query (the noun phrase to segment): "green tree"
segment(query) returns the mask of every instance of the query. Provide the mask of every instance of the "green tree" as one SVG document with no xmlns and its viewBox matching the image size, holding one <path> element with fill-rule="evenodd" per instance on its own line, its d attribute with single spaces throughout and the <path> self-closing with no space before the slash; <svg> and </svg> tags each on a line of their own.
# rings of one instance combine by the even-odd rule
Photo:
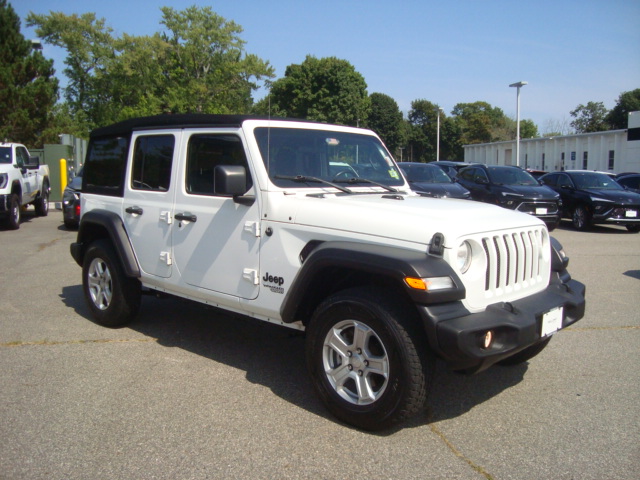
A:
<svg viewBox="0 0 640 480">
<path fill-rule="evenodd" d="M 608 114 L 606 118 L 606 121 L 612 129 L 624 129 L 628 128 L 628 113 L 634 111 L 640 111 L 640 89 L 635 89 L 635 90 L 624 92 L 620 95 L 615 106 Z"/>
<path fill-rule="evenodd" d="M 51 111 L 57 99 L 58 81 L 54 76 L 53 61 L 45 59 L 41 53 L 33 50 L 32 45 L 20 32 L 20 20 L 10 4 L 5 0 L 0 0 L 0 141 L 11 140 L 33 146 L 42 146 L 44 132 L 52 118 Z"/>
<path fill-rule="evenodd" d="M 371 109 L 365 126 L 375 131 L 382 139 L 390 151 L 394 153 L 403 142 L 402 131 L 403 116 L 395 100 L 390 96 L 380 93 L 372 93 L 370 96 Z"/>
<path fill-rule="evenodd" d="M 437 104 L 424 99 L 412 101 L 407 122 L 407 147 L 406 156 L 413 161 L 429 162 L 437 160 L 438 114 L 440 110 L 440 147 L 439 160 L 458 159 L 463 157 L 462 143 L 460 143 L 460 131 L 453 117 L 447 117 Z"/>
<path fill-rule="evenodd" d="M 411 102 L 411 109 L 408 114 L 408 122 L 410 126 L 409 149 L 410 158 L 414 161 L 428 162 L 436 160 L 437 128 L 437 117 L 439 110 L 439 106 L 425 99 L 418 99 Z"/>
<path fill-rule="evenodd" d="M 64 90 L 64 97 L 69 106 L 69 110 L 72 115 L 83 113 L 79 116 L 88 123 L 83 128 L 87 130 L 101 124 L 102 118 L 106 116 L 103 110 L 109 105 L 109 83 L 103 79 L 108 69 L 109 61 L 116 57 L 112 29 L 106 27 L 104 19 L 97 19 L 94 13 L 66 15 L 60 12 L 51 12 L 47 15 L 29 14 L 26 21 L 29 26 L 37 26 L 36 32 L 46 43 L 67 49 L 64 73 L 68 79 L 68 83 Z"/>
<path fill-rule="evenodd" d="M 454 106 L 452 114 L 455 118 L 456 124 L 460 132 L 460 143 L 464 145 L 478 143 L 487 143 L 495 141 L 502 136 L 498 132 L 505 127 L 505 121 L 506 117 L 503 111 L 497 107 L 493 107 L 486 102 L 479 101 L 472 103 L 460 103 Z"/>
<path fill-rule="evenodd" d="M 253 103 L 252 95 L 261 80 L 273 77 L 273 69 L 268 63 L 244 51 L 244 42 L 240 37 L 243 28 L 233 22 L 228 22 L 207 7 L 199 8 L 195 6 L 179 11 L 166 7 L 161 9 L 163 30 L 151 36 L 134 36 L 125 34 L 121 37 L 114 37 L 112 28 L 106 26 L 104 19 L 96 19 L 95 14 L 69 15 L 53 11 L 46 15 L 29 14 L 28 22 L 46 42 L 67 49 L 65 73 L 70 81 L 64 93 L 69 112 L 84 123 L 80 126 L 86 130 L 136 116 L 164 113 L 248 113 Z"/>
<path fill-rule="evenodd" d="M 168 106 L 171 111 L 185 111 L 215 113 L 247 113 L 253 104 L 251 93 L 258 88 L 257 82 L 264 78 L 272 78 L 274 74 L 271 66 L 254 55 L 244 53 L 245 42 L 240 38 L 242 27 L 214 13 L 210 7 L 200 8 L 193 6 L 179 12 L 169 7 L 162 7 L 163 17 L 161 23 L 168 29 L 163 34 L 163 38 L 170 46 L 170 64 L 167 70 L 169 80 L 168 97 L 171 102 Z"/>
<path fill-rule="evenodd" d="M 492 141 L 503 141 L 514 140 L 517 135 L 517 120 L 505 116 L 502 120 L 498 122 L 492 129 Z M 532 120 L 526 119 L 522 119 L 520 122 L 520 139 L 535 138 L 539 136 L 537 125 Z"/>
<path fill-rule="evenodd" d="M 370 108 L 370 101 L 367 93 L 365 80 L 348 61 L 330 57 L 321 59 L 308 55 L 302 64 L 294 64 L 287 66 L 284 77 L 273 82 L 269 98 L 264 99 L 257 108 L 258 113 L 266 113 L 268 106 L 272 115 L 284 116 L 354 126 L 366 123 Z"/>
<path fill-rule="evenodd" d="M 589 102 L 585 105 L 580 104 L 569 113 L 575 119 L 570 123 L 577 133 L 585 133 L 605 131 L 610 129 L 607 119 L 608 111 L 602 102 Z"/>
</svg>

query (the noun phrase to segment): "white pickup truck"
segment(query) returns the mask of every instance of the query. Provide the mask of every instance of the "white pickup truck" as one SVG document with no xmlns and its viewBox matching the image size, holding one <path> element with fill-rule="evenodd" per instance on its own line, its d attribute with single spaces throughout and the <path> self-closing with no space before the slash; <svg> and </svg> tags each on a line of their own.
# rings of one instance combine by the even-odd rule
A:
<svg viewBox="0 0 640 480">
<path fill-rule="evenodd" d="M 23 145 L 15 143 L 0 143 L 0 219 L 11 229 L 18 229 L 20 224 L 22 208 L 30 204 L 34 204 L 36 215 L 45 217 L 48 213 L 48 204 L 50 190 L 49 169 L 47 165 L 40 165 L 38 156 L 30 156 L 27 148 Z"/>
</svg>

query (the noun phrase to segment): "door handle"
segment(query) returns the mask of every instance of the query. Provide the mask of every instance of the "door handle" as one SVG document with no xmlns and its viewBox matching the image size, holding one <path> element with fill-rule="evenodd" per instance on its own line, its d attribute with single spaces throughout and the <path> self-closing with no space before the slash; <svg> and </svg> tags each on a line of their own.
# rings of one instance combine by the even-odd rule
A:
<svg viewBox="0 0 640 480">
<path fill-rule="evenodd" d="M 175 220 L 181 221 L 196 222 L 198 217 L 194 214 L 190 214 L 192 213 L 184 212 L 186 213 L 179 213 L 174 216 Z"/>
<path fill-rule="evenodd" d="M 131 207 L 127 207 L 125 210 L 126 213 L 138 215 L 142 215 L 143 213 L 143 209 L 139 207 L 135 206 Z"/>
</svg>

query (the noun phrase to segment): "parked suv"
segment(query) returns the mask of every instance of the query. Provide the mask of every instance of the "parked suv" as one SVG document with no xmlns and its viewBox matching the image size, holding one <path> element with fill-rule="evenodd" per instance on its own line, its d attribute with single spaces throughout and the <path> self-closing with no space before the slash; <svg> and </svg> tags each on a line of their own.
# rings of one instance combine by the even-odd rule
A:
<svg viewBox="0 0 640 480">
<path fill-rule="evenodd" d="M 544 221 L 547 225 L 549 230 L 555 229 L 560 220 L 560 210 L 561 202 L 560 195 L 549 188 L 540 184 L 533 176 L 521 168 L 513 166 L 489 166 L 477 164 L 463 169 L 458 173 L 457 181 L 470 191 L 472 199 L 483 202 L 495 204 L 508 209 L 515 210 L 533 215 Z"/>
<path fill-rule="evenodd" d="M 624 225 L 629 232 L 637 233 L 640 229 L 640 194 L 626 190 L 611 177 L 603 173 L 583 170 L 569 170 L 565 171 L 550 173 L 540 178 L 542 182 L 552 188 L 562 196 L 563 203 L 562 216 L 570 219 L 577 230 L 587 230 L 596 224 L 611 224 Z"/>
<path fill-rule="evenodd" d="M 585 312 L 584 285 L 572 279 L 566 269 L 568 260 L 558 242 L 550 237 L 544 223 L 532 216 L 478 203 L 423 197 L 412 192 L 381 140 L 369 130 L 307 122 L 238 116 L 174 115 L 134 119 L 92 131 L 83 173 L 80 226 L 70 252 L 82 269 L 83 291 L 90 310 L 98 323 L 114 328 L 132 320 L 139 309 L 142 291 L 162 292 L 306 332 L 306 357 L 313 385 L 327 408 L 341 420 L 371 431 L 387 427 L 423 409 L 436 357 L 444 359 L 452 369 L 473 373 L 499 362 L 514 364 L 528 360 L 545 348 L 554 333 L 580 319 Z"/>
</svg>

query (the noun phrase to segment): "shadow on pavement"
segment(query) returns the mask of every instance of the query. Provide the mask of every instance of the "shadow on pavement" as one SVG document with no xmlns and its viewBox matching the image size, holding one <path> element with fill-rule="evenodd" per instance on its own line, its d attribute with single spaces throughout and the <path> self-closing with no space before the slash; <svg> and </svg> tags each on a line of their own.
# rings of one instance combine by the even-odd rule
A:
<svg viewBox="0 0 640 480">
<path fill-rule="evenodd" d="M 220 363 L 245 371 L 247 380 L 267 387 L 284 400 L 322 417 L 333 419 L 316 396 L 306 370 L 304 350 L 305 346 L 304 334 L 293 330 L 253 319 L 231 314 L 182 299 L 144 296 L 139 316 L 127 328 L 153 338 L 162 346 L 182 349 Z M 389 431 L 379 433 L 387 435 L 404 428 L 420 427 L 430 423 L 457 417 L 520 382 L 528 368 L 526 364 L 509 368 L 497 366 L 472 377 L 448 371 L 443 362 L 438 361 L 427 411 Z M 64 304 L 89 321 L 93 321 L 89 310 L 84 301 L 82 287 L 78 285 L 63 288 L 61 297 Z"/>
</svg>

